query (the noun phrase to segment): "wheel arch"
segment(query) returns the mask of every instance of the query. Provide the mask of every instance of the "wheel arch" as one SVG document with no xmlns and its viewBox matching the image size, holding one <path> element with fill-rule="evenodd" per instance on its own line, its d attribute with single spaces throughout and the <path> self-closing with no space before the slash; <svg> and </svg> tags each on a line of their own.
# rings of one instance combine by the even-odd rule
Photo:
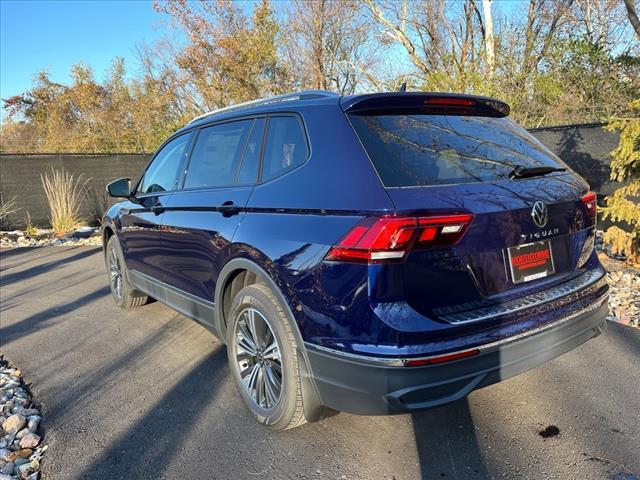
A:
<svg viewBox="0 0 640 480">
<path fill-rule="evenodd" d="M 291 324 L 298 346 L 299 371 L 303 395 L 303 404 L 306 420 L 312 422 L 324 418 L 331 413 L 323 406 L 311 371 L 308 357 L 302 336 L 300 332 L 296 318 L 292 310 L 292 300 L 286 297 L 282 290 L 273 279 L 261 266 L 246 258 L 234 258 L 225 265 L 219 275 L 214 299 L 216 307 L 216 328 L 221 339 L 226 339 L 226 315 L 236 292 L 245 286 L 254 283 L 265 283 L 274 293 L 283 306 L 286 314 Z"/>
<path fill-rule="evenodd" d="M 227 314 L 232 301 L 238 291 L 245 286 L 257 283 L 265 283 L 271 288 L 284 306 L 289 319 L 293 322 L 296 338 L 302 344 L 302 339 L 295 316 L 292 310 L 292 300 L 283 293 L 282 289 L 265 269 L 252 260 L 245 258 L 233 258 L 221 270 L 216 283 L 216 290 L 214 296 L 214 302 L 216 306 L 216 326 L 224 340 L 226 334 Z"/>
</svg>

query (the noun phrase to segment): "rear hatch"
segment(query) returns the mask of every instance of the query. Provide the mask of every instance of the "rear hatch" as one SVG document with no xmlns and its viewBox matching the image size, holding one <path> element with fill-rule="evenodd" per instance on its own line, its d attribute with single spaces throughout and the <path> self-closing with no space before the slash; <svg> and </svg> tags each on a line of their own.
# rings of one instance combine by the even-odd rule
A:
<svg viewBox="0 0 640 480">
<path fill-rule="evenodd" d="M 381 260 L 373 263 L 388 263 L 394 282 L 382 282 L 372 293 L 376 301 L 397 301 L 399 295 L 416 310 L 429 315 L 466 309 L 524 295 L 567 280 L 580 273 L 592 250 L 595 219 L 595 197 L 588 193 L 588 185 L 531 135 L 508 118 L 508 106 L 496 100 L 480 97 L 422 94 L 376 95 L 344 98 L 343 108 L 396 208 L 396 217 L 418 218 L 417 226 L 431 224 L 430 218 L 445 219 L 435 234 L 417 233 L 402 258 L 378 255 Z M 455 231 L 457 219 L 461 219 L 460 231 Z"/>
</svg>

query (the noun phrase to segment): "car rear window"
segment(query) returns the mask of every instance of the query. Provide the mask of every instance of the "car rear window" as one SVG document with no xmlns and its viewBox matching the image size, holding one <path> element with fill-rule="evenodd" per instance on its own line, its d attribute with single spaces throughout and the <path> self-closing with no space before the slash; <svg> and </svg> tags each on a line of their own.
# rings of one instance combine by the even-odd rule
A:
<svg viewBox="0 0 640 480">
<path fill-rule="evenodd" d="M 536 138 L 507 118 L 471 116 L 409 114 L 405 115 L 353 115 L 348 115 L 356 132 L 386 187 L 401 187 L 439 185 L 489 181 L 507 178 L 515 166 L 520 165 L 525 167 L 542 166 L 566 167 L 560 160 L 543 146 Z"/>
</svg>

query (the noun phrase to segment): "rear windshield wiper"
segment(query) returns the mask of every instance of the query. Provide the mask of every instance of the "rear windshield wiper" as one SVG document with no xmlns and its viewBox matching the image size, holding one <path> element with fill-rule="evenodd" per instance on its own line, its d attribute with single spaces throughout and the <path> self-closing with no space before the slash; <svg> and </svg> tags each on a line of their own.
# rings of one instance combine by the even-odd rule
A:
<svg viewBox="0 0 640 480">
<path fill-rule="evenodd" d="M 545 166 L 529 167 L 525 167 L 521 165 L 517 165 L 510 173 L 508 178 L 512 179 L 527 178 L 532 177 L 541 176 L 545 175 L 549 173 L 556 172 L 566 171 L 566 168 L 561 167 Z"/>
</svg>

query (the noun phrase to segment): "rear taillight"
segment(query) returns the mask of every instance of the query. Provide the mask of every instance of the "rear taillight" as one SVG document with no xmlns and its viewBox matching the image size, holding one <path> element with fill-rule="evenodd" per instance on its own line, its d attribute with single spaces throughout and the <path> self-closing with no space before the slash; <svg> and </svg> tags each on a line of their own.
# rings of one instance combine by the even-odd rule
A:
<svg viewBox="0 0 640 480">
<path fill-rule="evenodd" d="M 585 205 L 585 206 L 590 217 L 595 218 L 597 209 L 597 196 L 595 192 L 589 192 L 580 198 Z"/>
<path fill-rule="evenodd" d="M 358 223 L 328 252 L 326 259 L 332 261 L 346 261 L 368 263 L 381 263 L 402 261 L 412 248 L 421 248 L 454 245 L 462 238 L 473 218 L 471 214 L 454 214 L 423 217 L 368 217 Z"/>
</svg>

